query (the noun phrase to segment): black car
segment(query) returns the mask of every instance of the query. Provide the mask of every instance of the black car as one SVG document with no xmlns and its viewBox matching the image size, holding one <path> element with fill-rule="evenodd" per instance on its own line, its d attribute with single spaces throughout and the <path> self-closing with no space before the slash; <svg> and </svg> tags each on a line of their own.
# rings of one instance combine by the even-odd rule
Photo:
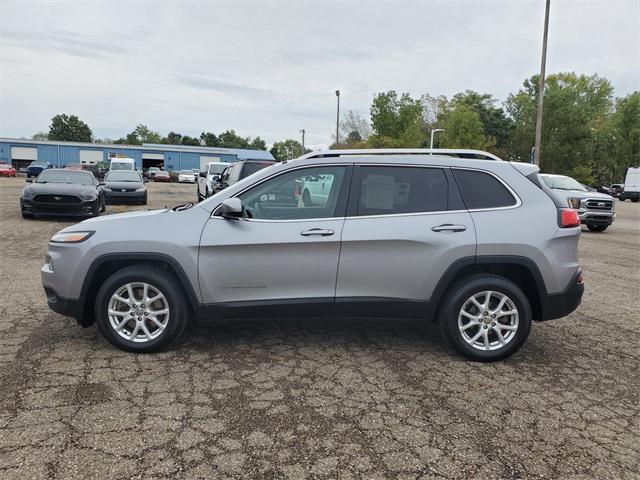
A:
<svg viewBox="0 0 640 480">
<path fill-rule="evenodd" d="M 46 169 L 34 181 L 28 177 L 27 184 L 20 194 L 21 209 L 23 218 L 31 218 L 35 215 L 78 216 L 97 216 L 105 210 L 105 199 L 103 190 L 92 173 L 87 171 L 67 169 Z"/>
<path fill-rule="evenodd" d="M 222 172 L 218 181 L 213 183 L 214 193 L 216 193 L 260 170 L 276 163 L 273 161 L 267 161 L 247 160 L 234 163 L 228 167 Z"/>
<path fill-rule="evenodd" d="M 114 170 L 107 173 L 105 177 L 103 187 L 107 203 L 126 202 L 147 204 L 147 190 L 142 177 L 139 172 L 135 171 L 119 170 Z"/>
<path fill-rule="evenodd" d="M 27 178 L 37 177 L 42 171 L 49 169 L 54 168 L 50 163 L 41 161 L 33 161 L 26 169 Z"/>
</svg>

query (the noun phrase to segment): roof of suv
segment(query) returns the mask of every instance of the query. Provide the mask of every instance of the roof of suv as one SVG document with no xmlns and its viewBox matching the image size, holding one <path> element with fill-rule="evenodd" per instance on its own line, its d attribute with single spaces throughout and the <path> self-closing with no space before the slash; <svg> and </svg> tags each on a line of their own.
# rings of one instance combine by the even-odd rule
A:
<svg viewBox="0 0 640 480">
<path fill-rule="evenodd" d="M 472 149 L 399 149 L 352 149 L 326 150 L 311 152 L 298 158 L 322 158 L 335 157 L 379 155 L 441 155 L 452 157 L 474 159 L 502 161 L 502 159 L 491 153 L 484 151 Z"/>
</svg>

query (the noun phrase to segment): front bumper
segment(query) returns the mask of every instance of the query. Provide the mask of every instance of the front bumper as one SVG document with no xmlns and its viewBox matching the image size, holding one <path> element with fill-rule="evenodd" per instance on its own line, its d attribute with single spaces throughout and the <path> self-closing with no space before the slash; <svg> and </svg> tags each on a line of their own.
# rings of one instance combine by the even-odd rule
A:
<svg viewBox="0 0 640 480">
<path fill-rule="evenodd" d="M 146 202 L 147 198 L 147 191 L 139 192 L 134 191 L 132 192 L 123 192 L 115 190 L 105 191 L 105 195 L 106 201 L 110 203 L 117 202 Z"/>
<path fill-rule="evenodd" d="M 179 183 L 196 183 L 195 179 L 189 178 L 180 178 L 178 179 Z"/>
<path fill-rule="evenodd" d="M 22 212 L 34 215 L 82 217 L 94 215 L 98 213 L 99 209 L 99 199 L 88 201 L 83 201 L 79 203 L 69 203 L 61 204 L 34 202 L 32 200 L 22 199 L 20 201 Z"/>
<path fill-rule="evenodd" d="M 595 211 L 579 211 L 578 213 L 582 224 L 603 225 L 611 225 L 615 218 L 615 212 Z"/>
<path fill-rule="evenodd" d="M 582 280 L 582 272 L 580 269 L 570 283 L 566 290 L 559 293 L 543 295 L 541 299 L 541 318 L 536 319 L 542 321 L 556 319 L 566 316 L 575 311 L 581 302 L 584 291 L 584 284 Z"/>
<path fill-rule="evenodd" d="M 55 312 L 62 315 L 72 317 L 79 321 L 82 317 L 82 306 L 80 301 L 78 300 L 69 299 L 58 296 L 56 292 L 51 288 L 45 286 L 44 288 L 47 299 L 47 302 L 50 309 Z"/>
</svg>

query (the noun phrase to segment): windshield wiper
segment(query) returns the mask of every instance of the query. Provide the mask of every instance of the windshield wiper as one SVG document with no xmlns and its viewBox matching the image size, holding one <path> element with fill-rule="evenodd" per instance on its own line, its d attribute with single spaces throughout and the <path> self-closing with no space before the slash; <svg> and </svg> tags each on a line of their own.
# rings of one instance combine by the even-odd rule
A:
<svg viewBox="0 0 640 480">
<path fill-rule="evenodd" d="M 195 204 L 191 202 L 192 203 L 188 203 L 180 205 L 177 206 L 172 209 L 174 211 L 183 211 L 193 207 Z"/>
</svg>

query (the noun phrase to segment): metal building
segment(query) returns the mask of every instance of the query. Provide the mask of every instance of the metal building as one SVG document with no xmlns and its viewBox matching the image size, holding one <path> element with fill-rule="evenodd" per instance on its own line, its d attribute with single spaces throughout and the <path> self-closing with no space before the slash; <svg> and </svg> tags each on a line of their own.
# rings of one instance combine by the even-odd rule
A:
<svg viewBox="0 0 640 480">
<path fill-rule="evenodd" d="M 59 168 L 69 164 L 85 164 L 108 163 L 112 157 L 122 156 L 135 159 L 136 168 L 140 170 L 153 166 L 162 167 L 166 170 L 196 169 L 206 162 L 220 162 L 231 163 L 243 160 L 275 160 L 269 151 L 158 144 L 128 145 L 54 141 L 39 141 L 23 139 L 0 138 L 0 162 L 11 163 L 17 168 L 25 167 L 33 161 L 45 161 Z"/>
</svg>

